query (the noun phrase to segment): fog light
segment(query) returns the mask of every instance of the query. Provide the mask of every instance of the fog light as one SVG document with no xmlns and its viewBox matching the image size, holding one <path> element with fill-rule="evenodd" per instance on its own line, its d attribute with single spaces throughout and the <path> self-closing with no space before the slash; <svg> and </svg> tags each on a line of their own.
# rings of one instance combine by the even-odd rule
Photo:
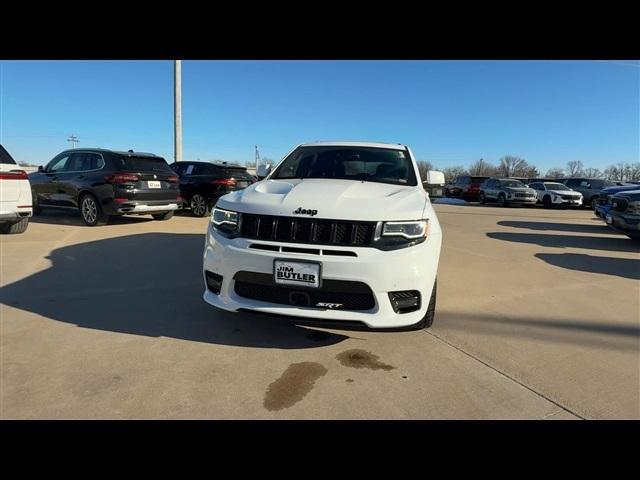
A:
<svg viewBox="0 0 640 480">
<path fill-rule="evenodd" d="M 407 313 L 420 309 L 420 292 L 413 290 L 409 291 L 405 291 L 389 292 L 389 297 L 393 308 L 396 313 Z"/>
<path fill-rule="evenodd" d="M 219 294 L 221 289 L 223 278 L 222 276 L 209 271 L 205 271 L 207 287 L 210 291 L 216 294 Z"/>
</svg>

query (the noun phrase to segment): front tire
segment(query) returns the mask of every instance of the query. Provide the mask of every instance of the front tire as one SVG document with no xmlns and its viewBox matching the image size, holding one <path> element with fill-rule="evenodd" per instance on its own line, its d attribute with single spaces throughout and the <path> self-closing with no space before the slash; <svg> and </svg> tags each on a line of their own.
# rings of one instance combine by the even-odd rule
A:
<svg viewBox="0 0 640 480">
<path fill-rule="evenodd" d="M 500 194 L 498 198 L 498 203 L 500 207 L 507 207 L 508 205 L 508 203 L 504 194 Z"/>
<path fill-rule="evenodd" d="M 598 198 L 597 196 L 593 196 L 590 201 L 590 205 L 591 209 L 595 211 L 598 203 Z"/>
<path fill-rule="evenodd" d="M 436 301 L 437 293 L 437 278 L 436 278 L 427 310 L 422 320 L 413 326 L 413 330 L 420 330 L 430 328 L 433 324 L 435 316 Z"/>
<path fill-rule="evenodd" d="M 548 195 L 543 198 L 543 208 L 548 209 L 550 209 L 552 205 L 551 199 Z"/>
<path fill-rule="evenodd" d="M 8 222 L 0 224 L 0 233 L 5 234 L 17 234 L 25 232 L 28 226 L 28 217 L 25 217 L 16 222 Z"/>
<path fill-rule="evenodd" d="M 94 226 L 105 225 L 109 219 L 109 215 L 104 214 L 100 205 L 96 198 L 92 194 L 87 194 L 81 198 L 79 210 L 83 221 L 87 226 Z"/>
<path fill-rule="evenodd" d="M 168 220 L 172 218 L 174 214 L 174 211 L 167 211 L 169 212 L 165 212 L 157 214 L 153 214 L 152 217 L 156 220 L 160 221 L 164 221 Z"/>
<path fill-rule="evenodd" d="M 479 195 L 479 203 L 484 205 L 486 202 L 485 194 L 482 191 Z"/>
<path fill-rule="evenodd" d="M 196 194 L 191 197 L 190 204 L 191 213 L 197 217 L 202 217 L 206 216 L 209 212 L 209 206 L 204 195 Z"/>
</svg>

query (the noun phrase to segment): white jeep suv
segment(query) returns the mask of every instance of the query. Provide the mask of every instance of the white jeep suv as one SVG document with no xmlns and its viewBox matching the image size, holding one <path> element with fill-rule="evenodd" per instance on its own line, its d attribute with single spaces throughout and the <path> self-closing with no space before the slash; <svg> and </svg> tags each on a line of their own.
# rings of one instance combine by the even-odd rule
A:
<svg viewBox="0 0 640 480">
<path fill-rule="evenodd" d="M 287 155 L 265 179 L 246 188 L 221 197 L 212 212 L 203 255 L 204 300 L 213 306 L 229 311 L 250 310 L 265 313 L 303 317 L 321 320 L 356 321 L 374 328 L 416 327 L 427 328 L 433 323 L 436 299 L 436 277 L 442 238 L 439 222 L 422 183 L 415 160 L 409 148 L 398 144 L 347 142 L 301 144 Z M 431 171 L 427 176 L 430 184 L 444 184 L 443 173 Z"/>
<path fill-rule="evenodd" d="M 29 218 L 33 215 L 31 189 L 27 173 L 18 166 L 15 161 L 1 144 L 0 146 L 0 233 L 9 234 L 23 233 L 27 229 Z"/>
</svg>

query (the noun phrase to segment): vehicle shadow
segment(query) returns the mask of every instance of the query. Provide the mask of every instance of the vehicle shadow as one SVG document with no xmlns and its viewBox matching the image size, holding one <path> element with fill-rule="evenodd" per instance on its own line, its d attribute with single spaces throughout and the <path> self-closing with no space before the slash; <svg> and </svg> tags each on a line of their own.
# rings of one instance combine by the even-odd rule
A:
<svg viewBox="0 0 640 480">
<path fill-rule="evenodd" d="M 34 223 L 76 226 L 86 226 L 78 212 L 73 210 L 57 210 L 49 209 L 44 211 L 39 215 L 30 216 L 29 222 Z M 151 216 L 143 216 L 131 215 L 129 216 L 125 216 L 111 217 L 106 226 L 113 225 L 133 224 L 154 221 Z"/>
<path fill-rule="evenodd" d="M 605 274 L 636 280 L 640 280 L 640 260 L 636 259 L 616 258 L 587 255 L 586 254 L 564 253 L 560 254 L 538 253 L 534 256 L 554 266 L 578 271 Z"/>
<path fill-rule="evenodd" d="M 546 234 L 499 232 L 490 232 L 486 234 L 489 238 L 510 242 L 534 244 L 543 247 L 568 248 L 578 248 L 625 252 L 632 252 L 636 253 L 640 252 L 640 244 L 625 237 L 616 238 L 606 237 L 581 236 L 558 234 Z"/>
<path fill-rule="evenodd" d="M 146 233 L 100 240 L 62 247 L 52 251 L 48 258 L 52 264 L 50 268 L 3 287 L 0 293 L 0 301 L 12 307 L 37 314 L 47 318 L 85 328 L 153 337 L 169 337 L 186 340 L 236 346 L 290 349 L 303 349 L 335 344 L 345 340 L 348 336 L 304 328 L 283 317 L 266 317 L 249 313 L 230 313 L 213 308 L 202 300 L 203 284 L 201 275 L 204 235 L 193 234 Z"/>
<path fill-rule="evenodd" d="M 568 232 L 604 234 L 618 234 L 603 223 L 599 225 L 546 222 L 514 221 L 500 221 L 496 223 L 501 226 L 534 230 L 545 231 L 559 231 Z"/>
<path fill-rule="evenodd" d="M 536 339 L 542 342 L 548 342 L 607 348 L 637 352 L 640 335 L 640 326 L 629 323 L 616 323 L 594 322 L 578 319 L 570 319 L 535 317 L 509 316 L 477 312 L 473 313 L 445 311 L 439 312 L 433 333 L 437 334 L 449 330 L 456 330 L 467 333 L 474 333 L 505 337 L 515 337 Z"/>
</svg>

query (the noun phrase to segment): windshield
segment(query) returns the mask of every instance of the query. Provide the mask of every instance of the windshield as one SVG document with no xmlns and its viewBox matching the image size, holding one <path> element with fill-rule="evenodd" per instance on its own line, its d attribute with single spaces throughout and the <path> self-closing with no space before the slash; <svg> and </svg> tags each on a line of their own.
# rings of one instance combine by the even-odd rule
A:
<svg viewBox="0 0 640 480">
<path fill-rule="evenodd" d="M 570 190 L 568 187 L 560 183 L 550 182 L 545 182 L 544 184 L 547 190 Z"/>
<path fill-rule="evenodd" d="M 524 188 L 525 186 L 524 184 L 516 180 L 504 180 L 501 182 L 503 187 L 517 187 Z"/>
<path fill-rule="evenodd" d="M 274 179 L 313 178 L 322 178 L 354 180 L 413 186 L 418 185 L 413 165 L 407 151 L 381 148 L 359 147 L 337 147 L 300 147 L 293 152 L 283 161 L 270 178 Z"/>
</svg>

